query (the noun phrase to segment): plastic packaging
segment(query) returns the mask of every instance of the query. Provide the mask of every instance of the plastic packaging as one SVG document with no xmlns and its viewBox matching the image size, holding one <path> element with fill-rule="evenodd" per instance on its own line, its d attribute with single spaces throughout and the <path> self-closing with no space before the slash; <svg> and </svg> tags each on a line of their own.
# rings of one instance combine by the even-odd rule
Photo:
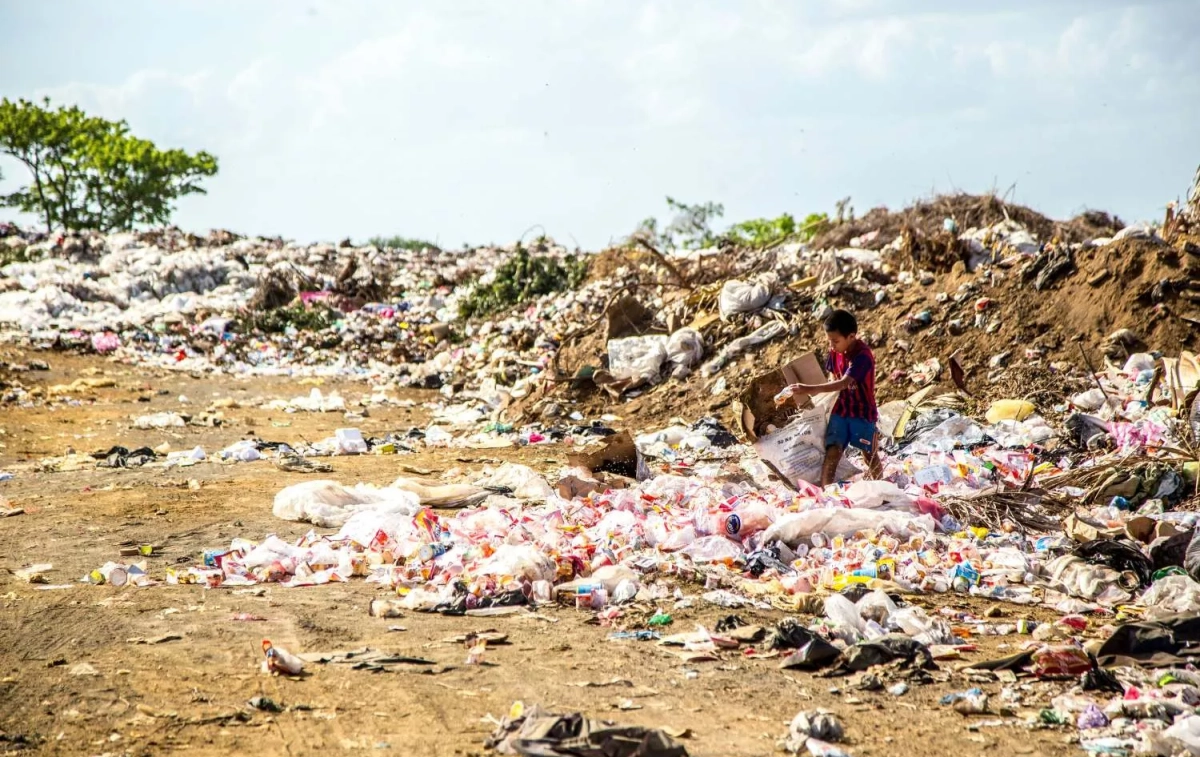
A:
<svg viewBox="0 0 1200 757">
<path fill-rule="evenodd" d="M 533 544 L 501 544 L 492 556 L 480 562 L 475 571 L 477 575 L 528 581 L 553 581 L 557 571 L 557 566 L 554 560 Z"/>
<path fill-rule="evenodd" d="M 754 312 L 766 305 L 770 298 L 771 292 L 769 279 L 750 282 L 735 279 L 724 282 L 719 298 L 719 311 L 723 321 L 738 313 Z"/>
<path fill-rule="evenodd" d="M 1138 604 L 1146 608 L 1145 617 L 1152 620 L 1176 614 L 1200 612 L 1200 584 L 1189 576 L 1177 575 L 1168 575 L 1156 580 L 1139 599 Z M 1197 543 L 1194 538 L 1188 548 Z"/>
<path fill-rule="evenodd" d="M 1091 663 L 1086 652 L 1081 648 L 1073 646 L 1044 646 L 1033 654 L 1032 661 L 1034 674 L 1039 677 L 1072 677 L 1080 675 L 1091 669 Z"/>
<path fill-rule="evenodd" d="M 855 605 L 859 614 L 863 619 L 873 621 L 882 625 L 887 623 L 891 615 L 899 610 L 896 605 L 884 591 L 876 589 L 863 596 Z"/>
<path fill-rule="evenodd" d="M 686 554 L 696 562 L 704 563 L 715 562 L 731 562 L 742 558 L 744 553 L 740 543 L 732 540 L 722 535 L 713 535 L 701 538 L 680 550 L 682 554 Z"/>
<path fill-rule="evenodd" d="M 988 423 L 994 425 L 1004 420 L 1013 421 L 1022 421 L 1037 411 L 1034 405 L 1028 401 L 1012 399 L 994 401 L 988 409 L 985 416 Z"/>
<path fill-rule="evenodd" d="M 683 377 L 702 360 L 704 352 L 704 345 L 703 338 L 699 332 L 691 328 L 681 328 L 670 335 L 666 345 L 667 362 L 672 366 L 671 372 L 674 377 Z"/>
</svg>

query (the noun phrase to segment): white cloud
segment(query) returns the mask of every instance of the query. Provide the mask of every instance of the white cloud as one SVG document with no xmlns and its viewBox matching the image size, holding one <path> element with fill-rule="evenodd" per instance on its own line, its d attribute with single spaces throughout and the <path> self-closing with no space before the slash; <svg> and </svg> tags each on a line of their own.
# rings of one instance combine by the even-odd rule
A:
<svg viewBox="0 0 1200 757">
<path fill-rule="evenodd" d="M 269 6 L 259 21 L 265 42 L 189 69 L 171 70 L 138 60 L 116 82 L 95 83 L 84 68 L 72 83 L 45 81 L 36 90 L 107 116 L 128 118 L 134 130 L 163 143 L 211 150 L 223 161 L 209 196 L 184 205 L 180 223 L 328 237 L 398 231 L 455 241 L 505 238 L 538 221 L 591 245 L 624 232 L 670 194 L 689 200 L 724 200 L 732 212 L 808 212 L 845 194 L 876 193 L 862 201 L 902 202 L 951 175 L 966 190 L 974 180 L 1006 184 L 1030 171 L 1074 170 L 1081 190 L 1096 184 L 1072 163 L 1078 154 L 1113 154 L 1143 147 L 1131 125 L 1154 114 L 1168 125 L 1193 123 L 1200 99 L 1200 45 L 1182 33 L 1187 7 L 1025 5 L 963 8 L 943 0 L 903 4 L 856 0 L 821 3 L 650 0 L 634 8 L 602 2 L 543 2 L 511 6 L 466 2 L 450 10 L 434 6 L 346 4 L 309 0 L 310 13 L 287 2 Z M 1099 103 L 1110 97 L 1119 128 L 1087 129 Z M 1139 112 L 1122 113 L 1117 103 L 1136 98 Z"/>
</svg>

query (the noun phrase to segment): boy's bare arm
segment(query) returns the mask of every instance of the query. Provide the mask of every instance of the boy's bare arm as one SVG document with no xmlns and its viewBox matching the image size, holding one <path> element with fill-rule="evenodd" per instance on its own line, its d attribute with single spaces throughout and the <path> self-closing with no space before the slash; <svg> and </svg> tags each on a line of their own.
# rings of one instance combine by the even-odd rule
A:
<svg viewBox="0 0 1200 757">
<path fill-rule="evenodd" d="M 807 384 L 799 383 L 786 386 L 775 398 L 776 404 L 780 406 L 796 395 L 808 395 L 835 392 L 839 392 L 848 386 L 852 380 L 847 376 L 822 384 Z"/>
</svg>

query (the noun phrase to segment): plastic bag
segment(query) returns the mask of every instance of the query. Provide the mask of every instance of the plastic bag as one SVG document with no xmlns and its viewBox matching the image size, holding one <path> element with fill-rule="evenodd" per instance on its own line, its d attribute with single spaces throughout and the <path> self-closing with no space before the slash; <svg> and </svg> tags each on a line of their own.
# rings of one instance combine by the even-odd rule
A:
<svg viewBox="0 0 1200 757">
<path fill-rule="evenodd" d="M 1023 400 L 1007 399 L 993 402 L 987 411 L 985 417 L 989 424 L 995 424 L 1003 420 L 1020 421 L 1024 420 L 1035 412 L 1034 404 Z"/>
<path fill-rule="evenodd" d="M 476 575 L 532 581 L 553 581 L 557 570 L 556 562 L 537 546 L 530 544 L 503 544 L 498 547 L 493 555 L 477 565 L 474 571 Z"/>
<path fill-rule="evenodd" d="M 527 466 L 510 463 L 505 463 L 489 476 L 477 482 L 478 486 L 489 488 L 503 488 L 511 490 L 511 496 L 520 500 L 548 500 L 557 495 L 554 489 L 540 474 Z"/>
<path fill-rule="evenodd" d="M 699 363 L 703 356 L 704 350 L 703 338 L 699 332 L 691 328 L 682 328 L 671 334 L 666 344 L 667 361 L 672 365 L 671 375 L 677 377 L 685 377 L 693 367 Z"/>
<path fill-rule="evenodd" d="M 735 279 L 725 282 L 722 288 L 719 299 L 719 310 L 722 320 L 728 320 L 733 314 L 757 311 L 768 303 L 771 293 L 768 283 L 762 280 L 750 282 Z"/>
<path fill-rule="evenodd" d="M 1161 739 L 1170 745 L 1171 752 L 1160 752 L 1160 754 L 1178 754 L 1182 752 L 1191 755 L 1200 755 L 1200 716 L 1194 715 L 1189 715 L 1179 718 L 1170 726 L 1161 732 Z"/>
<path fill-rule="evenodd" d="M 335 430 L 335 436 L 340 454 L 352 455 L 365 453 L 369 450 L 367 444 L 364 439 L 360 430 L 355 428 L 344 428 Z"/>
<path fill-rule="evenodd" d="M 714 358 L 705 363 L 701 370 L 701 374 L 705 377 L 710 377 L 714 375 L 727 365 L 729 361 L 751 347 L 779 337 L 787 332 L 787 327 L 781 322 L 773 320 L 746 336 L 736 339 L 727 344 Z"/>
<path fill-rule="evenodd" d="M 958 446 L 973 446 L 982 443 L 984 439 L 984 430 L 974 421 L 963 416 L 956 415 L 945 420 L 933 428 L 922 433 L 907 446 L 910 452 L 950 452 Z"/>
<path fill-rule="evenodd" d="M 393 489 L 384 489 L 362 484 L 349 488 L 331 480 L 319 480 L 300 483 L 281 490 L 274 499 L 273 514 L 282 519 L 292 521 L 306 521 L 323 528 L 341 528 L 358 510 L 371 509 L 386 513 L 399 513 L 412 516 L 420 509 L 419 498 L 412 493 Z"/>
<path fill-rule="evenodd" d="M 897 606 L 883 590 L 876 589 L 863 596 L 855 605 L 860 617 L 881 624 L 886 624 L 890 616 L 898 610 Z"/>
<path fill-rule="evenodd" d="M 667 337 L 659 335 L 649 335 L 610 340 L 607 345 L 609 360 L 609 371 L 615 378 L 632 380 L 636 383 L 645 382 L 654 382 L 659 379 L 662 365 L 667 359 Z"/>
<path fill-rule="evenodd" d="M 855 508 L 904 510 L 910 512 L 915 512 L 915 498 L 907 493 L 891 482 L 879 480 L 865 480 L 852 483 L 845 491 L 845 496 L 854 503 Z"/>
<path fill-rule="evenodd" d="M 768 544 L 780 540 L 792 548 L 819 532 L 831 536 L 849 536 L 857 531 L 884 530 L 898 536 L 906 537 L 918 532 L 933 533 L 935 526 L 933 518 L 928 515 L 915 516 L 895 511 L 878 511 L 829 507 L 788 514 L 776 520 L 764 534 L 762 543 Z"/>
<path fill-rule="evenodd" d="M 1081 558 L 1069 554 L 1058 557 L 1046 564 L 1045 571 L 1050 577 L 1052 583 L 1068 594 L 1079 599 L 1092 600 L 1107 606 L 1128 602 L 1132 596 L 1119 588 L 1123 576 L 1117 571 L 1103 566 L 1090 564 Z"/>
<path fill-rule="evenodd" d="M 250 462 L 259 460 L 262 456 L 253 440 L 240 440 L 220 451 L 219 455 L 220 459 L 225 460 L 233 459 L 242 462 Z"/>
<path fill-rule="evenodd" d="M 744 556 L 742 545 L 738 542 L 719 535 L 713 535 L 701 538 L 680 550 L 682 554 L 686 554 L 696 562 L 708 562 L 731 561 Z"/>
<path fill-rule="evenodd" d="M 397 512 L 382 512 L 375 510 L 362 510 L 353 514 L 340 529 L 334 539 L 338 540 L 349 539 L 365 548 L 371 546 L 382 533 L 383 541 L 397 541 L 414 533 L 412 516 Z"/>
<path fill-rule="evenodd" d="M 1144 616 L 1151 620 L 1182 613 L 1194 613 L 1200 611 L 1200 584 L 1188 576 L 1170 575 L 1159 579 L 1143 594 L 1139 601 L 1140 605 L 1146 608 Z"/>
<path fill-rule="evenodd" d="M 840 594 L 832 594 L 824 600 L 824 616 L 836 624 L 837 629 L 845 634 L 845 640 L 849 643 L 854 643 L 862 638 L 865 626 L 857 608 L 848 598 Z"/>
<path fill-rule="evenodd" d="M 1045 441 L 1056 436 L 1054 431 L 1039 415 L 1032 415 L 1022 421 L 1003 420 L 986 428 L 986 432 L 1001 448 L 1015 448 L 1028 447 Z"/>
</svg>

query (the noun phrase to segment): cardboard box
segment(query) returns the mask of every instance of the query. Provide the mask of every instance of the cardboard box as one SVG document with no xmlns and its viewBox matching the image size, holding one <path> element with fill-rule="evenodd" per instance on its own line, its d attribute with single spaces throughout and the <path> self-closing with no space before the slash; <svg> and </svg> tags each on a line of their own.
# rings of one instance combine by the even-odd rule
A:
<svg viewBox="0 0 1200 757">
<path fill-rule="evenodd" d="M 735 408 L 735 415 L 743 433 L 751 442 L 763 461 L 793 487 L 801 480 L 819 485 L 825 452 L 824 440 L 827 422 L 837 395 L 830 393 L 815 398 L 800 394 L 781 408 L 775 406 L 774 396 L 786 386 L 794 383 L 817 384 L 825 383 L 827 378 L 815 353 L 808 353 L 780 368 L 753 378 L 739 397 L 740 409 Z M 857 468 L 843 457 L 837 472 L 839 479 L 847 478 L 858 472 Z"/>
<path fill-rule="evenodd" d="M 781 408 L 775 407 L 774 398 L 785 386 L 796 383 L 818 384 L 827 382 L 826 376 L 815 353 L 808 353 L 782 367 L 755 377 L 750 381 L 739 397 L 740 408 L 735 408 L 735 417 L 743 434 L 752 442 L 776 429 L 780 429 L 789 424 L 797 413 L 813 406 L 810 396 L 798 394 L 792 402 Z"/>
</svg>

